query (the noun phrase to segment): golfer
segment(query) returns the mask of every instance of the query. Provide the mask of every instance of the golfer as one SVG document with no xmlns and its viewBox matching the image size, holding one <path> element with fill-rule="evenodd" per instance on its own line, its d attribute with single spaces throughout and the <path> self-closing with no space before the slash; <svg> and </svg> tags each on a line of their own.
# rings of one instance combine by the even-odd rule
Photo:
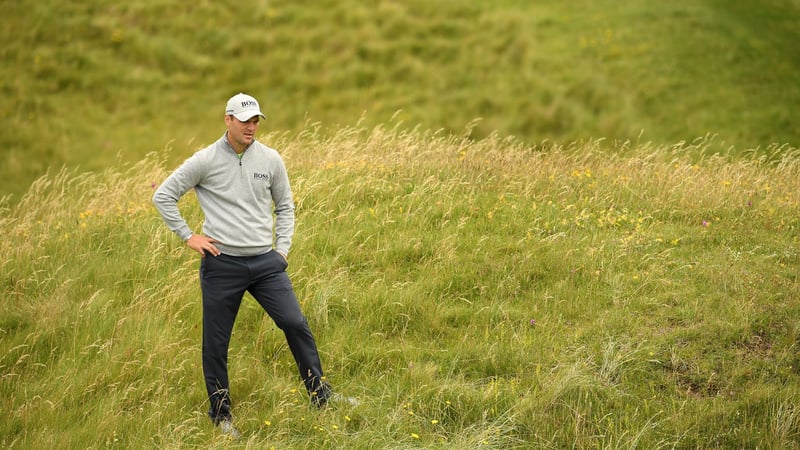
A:
<svg viewBox="0 0 800 450">
<path fill-rule="evenodd" d="M 168 227 L 186 242 L 187 246 L 201 255 L 199 275 L 203 306 L 202 355 L 204 377 L 210 403 L 209 416 L 215 425 L 220 425 L 223 432 L 238 437 L 238 432 L 232 424 L 230 391 L 227 366 L 228 349 L 233 325 L 245 291 L 249 292 L 283 332 L 313 405 L 323 407 L 332 395 L 330 387 L 323 379 L 323 372 L 314 337 L 301 310 L 286 270 L 294 229 L 294 205 L 286 168 L 277 151 L 262 144 L 255 139 L 260 119 L 266 119 L 256 99 L 241 93 L 229 98 L 224 118 L 227 131 L 219 140 L 191 156 L 166 179 L 155 192 L 153 201 Z M 191 189 L 195 190 L 204 218 L 201 234 L 195 234 L 182 216 L 177 205 L 178 200 Z"/>
</svg>

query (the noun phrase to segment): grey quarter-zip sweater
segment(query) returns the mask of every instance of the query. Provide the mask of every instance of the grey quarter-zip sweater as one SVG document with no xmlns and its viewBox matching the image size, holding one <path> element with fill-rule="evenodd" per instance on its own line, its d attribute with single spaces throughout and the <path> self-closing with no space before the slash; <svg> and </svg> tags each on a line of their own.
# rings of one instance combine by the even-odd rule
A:
<svg viewBox="0 0 800 450">
<path fill-rule="evenodd" d="M 277 151 L 255 141 L 240 155 L 236 154 L 225 134 L 213 144 L 194 153 L 162 183 L 153 195 L 153 202 L 169 228 L 185 241 L 191 237 L 193 232 L 179 211 L 178 200 L 191 189 L 195 191 L 205 219 L 202 228 L 203 234 L 217 241 L 216 246 L 222 253 L 234 256 L 252 256 L 265 253 L 274 249 L 288 256 L 294 231 L 294 205 L 287 172 L 283 161 Z"/>
</svg>

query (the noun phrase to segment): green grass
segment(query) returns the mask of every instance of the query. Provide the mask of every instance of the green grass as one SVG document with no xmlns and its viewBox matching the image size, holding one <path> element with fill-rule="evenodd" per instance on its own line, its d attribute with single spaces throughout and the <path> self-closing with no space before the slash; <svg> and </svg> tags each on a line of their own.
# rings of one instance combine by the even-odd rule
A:
<svg viewBox="0 0 800 450">
<path fill-rule="evenodd" d="M 17 200 L 48 167 L 78 166 L 83 170 L 101 170 L 122 161 L 133 162 L 170 144 L 181 153 L 218 138 L 224 100 L 242 89 L 262 100 L 270 129 L 300 131 L 315 122 L 333 130 L 363 121 L 368 127 L 386 123 L 394 116 L 407 128 L 439 129 L 460 135 L 472 121 L 471 136 L 480 139 L 496 131 L 532 143 L 604 138 L 672 144 L 714 134 L 720 150 L 733 146 L 740 152 L 774 143 L 800 145 L 796 108 L 800 102 L 798 5 L 790 0 L 749 1 L 684 0 L 655 4 L 649 1 L 493 2 L 424 1 L 378 2 L 356 0 L 305 2 L 184 2 L 165 0 L 125 4 L 94 0 L 66 2 L 20 0 L 1 4 L 0 107 L 4 129 L 0 136 L 0 194 L 13 194 Z"/>
<path fill-rule="evenodd" d="M 0 275 L 4 312 L 0 326 L 0 405 L 6 416 L 0 425 L 0 443 L 11 448 L 562 448 L 797 448 L 800 444 L 798 335 L 799 210 L 797 149 L 786 147 L 734 157 L 714 152 L 708 140 L 682 145 L 580 143 L 529 145 L 496 134 L 476 141 L 441 132 L 407 131 L 387 125 L 380 127 L 343 127 L 329 134 L 312 127 L 298 133 L 271 133 L 261 138 L 282 151 L 290 171 L 297 205 L 297 232 L 289 270 L 319 344 L 328 377 L 337 390 L 360 400 L 359 406 L 341 405 L 319 412 L 309 406 L 281 334 L 250 297 L 243 304 L 232 341 L 230 368 L 237 421 L 245 437 L 229 444 L 207 421 L 200 363 L 200 312 L 196 257 L 163 224 L 148 199 L 169 168 L 162 155 L 150 154 L 138 163 L 96 173 L 54 172 L 36 182 L 18 204 L 7 204 L 3 213 Z M 195 228 L 202 220 L 194 197 L 186 197 L 181 206 Z"/>
<path fill-rule="evenodd" d="M 799 128 L 800 76 L 796 1 L 613 1 L 375 2 L 353 0 L 308 2 L 60 2 L 0 2 L 0 120 L 0 252 L 0 411 L 0 443 L 7 448 L 766 448 L 800 448 L 798 328 Z M 229 443 L 209 424 L 201 380 L 198 260 L 163 224 L 149 202 L 154 188 L 181 161 L 222 134 L 222 104 L 239 90 L 256 95 L 267 114 L 262 140 L 282 151 L 292 178 L 299 222 L 289 270 L 317 339 L 328 376 L 337 390 L 362 402 L 318 411 L 309 408 L 282 335 L 251 298 L 243 303 L 231 346 L 231 376 L 241 442 Z M 196 230 L 203 219 L 191 195 L 181 205 Z"/>
</svg>

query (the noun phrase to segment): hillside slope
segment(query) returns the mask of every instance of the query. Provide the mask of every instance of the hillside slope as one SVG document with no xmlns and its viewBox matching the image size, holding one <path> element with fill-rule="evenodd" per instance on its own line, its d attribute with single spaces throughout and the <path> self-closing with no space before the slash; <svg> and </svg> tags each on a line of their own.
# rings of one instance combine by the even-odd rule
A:
<svg viewBox="0 0 800 450">
<path fill-rule="evenodd" d="M 798 145 L 797 106 L 800 102 L 799 5 L 789 0 L 751 1 L 687 0 L 655 4 L 649 1 L 493 2 L 428 1 L 380 2 L 357 0 L 306 2 L 183 2 L 172 0 L 110 4 L 101 0 L 68 2 L 26 0 L 0 3 L 0 76 L 2 127 L 0 143 L 0 193 L 21 194 L 35 177 L 62 164 L 96 171 L 122 161 L 134 161 L 151 151 L 170 149 L 169 164 L 175 164 L 200 145 L 220 135 L 222 106 L 229 96 L 243 89 L 260 98 L 268 114 L 267 128 L 296 131 L 315 121 L 333 129 L 363 120 L 368 124 L 399 123 L 461 134 L 467 128 L 478 139 L 494 131 L 532 143 L 593 138 L 650 141 L 669 144 L 716 134 L 721 147 L 765 147 L 774 142 Z"/>
</svg>

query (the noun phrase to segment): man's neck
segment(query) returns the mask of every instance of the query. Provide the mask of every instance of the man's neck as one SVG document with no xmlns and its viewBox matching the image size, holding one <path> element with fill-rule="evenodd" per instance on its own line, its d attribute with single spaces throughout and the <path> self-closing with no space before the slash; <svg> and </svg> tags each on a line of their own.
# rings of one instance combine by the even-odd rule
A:
<svg viewBox="0 0 800 450">
<path fill-rule="evenodd" d="M 231 147 L 235 152 L 235 153 L 239 154 L 243 153 L 246 147 L 247 146 L 240 146 L 235 143 L 231 140 L 227 131 L 226 130 L 226 135 L 225 133 L 226 140 Z"/>
</svg>

